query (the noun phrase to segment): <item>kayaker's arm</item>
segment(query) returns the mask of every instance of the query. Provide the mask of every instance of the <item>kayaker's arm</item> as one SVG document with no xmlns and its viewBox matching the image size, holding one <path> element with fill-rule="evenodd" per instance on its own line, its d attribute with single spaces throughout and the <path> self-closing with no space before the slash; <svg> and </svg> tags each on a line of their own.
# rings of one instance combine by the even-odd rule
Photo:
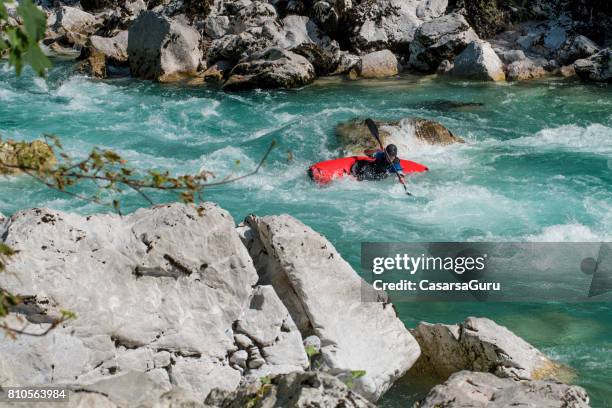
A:
<svg viewBox="0 0 612 408">
<path fill-rule="evenodd" d="M 382 151 L 379 149 L 366 149 L 365 151 L 364 149 L 364 154 L 369 157 L 372 157 L 377 153 Z"/>
</svg>

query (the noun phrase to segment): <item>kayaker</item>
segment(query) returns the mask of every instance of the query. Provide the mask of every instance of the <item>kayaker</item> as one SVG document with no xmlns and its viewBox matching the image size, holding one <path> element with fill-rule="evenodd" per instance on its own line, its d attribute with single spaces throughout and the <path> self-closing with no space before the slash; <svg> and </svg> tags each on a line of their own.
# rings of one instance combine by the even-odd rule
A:
<svg viewBox="0 0 612 408">
<path fill-rule="evenodd" d="M 405 177 L 400 163 L 400 159 L 397 156 L 397 148 L 393 143 L 386 146 L 385 151 L 378 149 L 369 149 L 363 152 L 368 156 L 376 159 L 373 161 L 366 161 L 364 160 L 356 162 L 351 171 L 358 180 L 380 180 L 389 176 L 389 174 L 398 173 L 402 179 Z"/>
</svg>

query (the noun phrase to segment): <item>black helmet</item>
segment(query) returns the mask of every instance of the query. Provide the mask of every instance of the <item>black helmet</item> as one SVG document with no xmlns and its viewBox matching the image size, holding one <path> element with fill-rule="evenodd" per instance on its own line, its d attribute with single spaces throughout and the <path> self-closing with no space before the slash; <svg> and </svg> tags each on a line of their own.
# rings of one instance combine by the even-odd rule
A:
<svg viewBox="0 0 612 408">
<path fill-rule="evenodd" d="M 388 155 L 391 156 L 397 156 L 397 148 L 394 144 L 390 144 L 388 145 L 387 145 L 386 149 L 385 149 Z"/>
</svg>

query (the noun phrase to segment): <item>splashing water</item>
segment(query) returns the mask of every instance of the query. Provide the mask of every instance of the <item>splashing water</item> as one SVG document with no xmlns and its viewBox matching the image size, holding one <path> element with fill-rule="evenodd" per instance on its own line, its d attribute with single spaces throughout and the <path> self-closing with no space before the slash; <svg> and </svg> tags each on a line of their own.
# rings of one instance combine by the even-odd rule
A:
<svg viewBox="0 0 612 408">
<path fill-rule="evenodd" d="M 82 157 L 95 146 L 115 149 L 137 167 L 165 168 L 175 173 L 194 173 L 204 169 L 223 177 L 252 170 L 273 138 L 279 142 L 261 173 L 233 184 L 205 191 L 206 198 L 229 210 L 238 222 L 251 211 L 259 215 L 289 213 L 325 235 L 357 270 L 361 241 L 452 241 L 456 240 L 609 241 L 612 237 L 612 96 L 608 85 L 587 85 L 569 80 L 552 80 L 529 83 L 489 84 L 408 77 L 387 80 L 346 82 L 338 79 L 320 80 L 303 90 L 230 94 L 207 88 L 182 88 L 126 79 L 97 81 L 74 75 L 70 64 L 58 63 L 46 81 L 34 78 L 28 73 L 18 79 L 6 66 L 0 67 L 0 132 L 5 137 L 32 140 L 47 132 L 58 135 L 69 153 Z M 487 316 L 507 326 L 579 372 L 578 382 L 589 390 L 594 406 L 603 406 L 611 400 L 608 370 L 612 363 L 612 313 L 605 305 L 514 305 L 470 304 L 450 305 L 441 303 L 423 308 L 400 304 L 399 314 L 409 327 L 421 320 L 452 323 L 471 315 Z M 343 180 L 321 188 L 307 178 L 305 169 L 314 162 L 336 157 L 340 147 L 334 135 L 335 125 L 355 117 L 395 120 L 406 117 L 419 117 L 436 120 L 467 141 L 466 145 L 430 146 L 414 141 L 408 127 L 399 131 L 408 137 L 400 149 L 404 157 L 427 165 L 431 172 L 409 178 L 409 189 L 417 198 L 408 198 L 392 179 L 377 183 Z M 108 209 L 77 201 L 47 189 L 26 178 L 0 179 L 0 211 L 9 214 L 26 207 L 45 206 L 84 214 Z M 401 406 L 422 395 L 423 389 L 400 383 L 382 401 L 383 406 Z M 121 199 L 126 211 L 148 205 L 135 194 L 126 193 Z M 173 200 L 175 195 L 152 193 L 156 201 Z"/>
</svg>

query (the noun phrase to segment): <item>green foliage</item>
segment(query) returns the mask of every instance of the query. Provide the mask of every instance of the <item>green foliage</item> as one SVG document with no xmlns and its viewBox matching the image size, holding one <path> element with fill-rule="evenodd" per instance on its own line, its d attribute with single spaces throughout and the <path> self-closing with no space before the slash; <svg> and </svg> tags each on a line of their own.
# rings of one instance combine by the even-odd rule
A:
<svg viewBox="0 0 612 408">
<path fill-rule="evenodd" d="M 319 352 L 314 346 L 310 345 L 309 345 L 305 347 L 305 351 L 306 353 L 308 358 L 311 359 L 315 356 L 319 354 Z"/>
<path fill-rule="evenodd" d="M 48 187 L 84 200 L 106 205 L 120 212 L 120 201 L 114 197 L 128 189 L 135 191 L 149 204 L 155 204 L 147 193 L 152 190 L 177 192 L 179 200 L 185 203 L 192 203 L 203 201 L 203 189 L 206 187 L 223 185 L 249 176 L 258 172 L 274 146 L 274 141 L 270 146 L 255 170 L 247 174 L 214 182 L 208 181 L 216 176 L 207 170 L 195 175 L 188 174 L 173 176 L 168 171 L 151 169 L 141 170 L 131 167 L 116 151 L 94 148 L 85 159 L 76 160 L 66 153 L 59 139 L 52 135 L 45 135 L 44 149 L 39 146 L 34 153 L 30 146 L 35 145 L 21 142 L 8 142 L 12 152 L 12 156 L 2 155 L 3 142 L 0 138 L 0 174 L 12 174 L 25 173 Z M 85 183 L 96 190 L 90 195 L 84 195 L 76 191 L 76 186 Z"/>
<path fill-rule="evenodd" d="M 366 371 L 364 370 L 354 370 L 350 372 L 350 378 L 346 379 L 345 383 L 350 390 L 354 387 L 354 381 L 357 379 L 362 377 L 366 375 Z"/>
<path fill-rule="evenodd" d="M 245 408 L 252 408 L 256 407 L 263 398 L 272 388 L 271 379 L 267 376 L 259 378 L 261 385 L 255 394 L 249 397 L 248 398 L 245 405 Z"/>
<path fill-rule="evenodd" d="M 10 17 L 5 4 L 6 0 L 0 0 L 0 55 L 7 54 L 9 63 L 14 66 L 18 76 L 21 72 L 24 65 L 30 65 L 38 75 L 44 75 L 46 69 L 51 66 L 49 59 L 45 56 L 40 47 L 39 43 L 44 37 L 46 26 L 46 15 L 30 0 L 22 0 L 16 10 L 22 24 L 17 23 Z"/>
</svg>

